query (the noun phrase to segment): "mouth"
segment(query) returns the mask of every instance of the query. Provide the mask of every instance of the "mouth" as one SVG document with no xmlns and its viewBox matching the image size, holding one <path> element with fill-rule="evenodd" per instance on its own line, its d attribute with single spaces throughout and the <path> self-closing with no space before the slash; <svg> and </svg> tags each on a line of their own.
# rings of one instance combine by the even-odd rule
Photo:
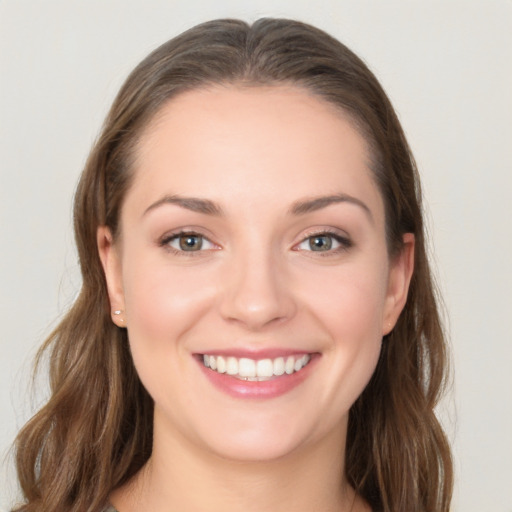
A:
<svg viewBox="0 0 512 512">
<path fill-rule="evenodd" d="M 289 376 L 300 372 L 311 362 L 311 354 L 306 354 L 282 356 L 274 358 L 254 359 L 244 357 L 238 358 L 233 356 L 229 356 L 202 354 L 202 362 L 205 367 L 219 374 L 224 374 L 239 380 L 250 382 L 263 382 L 275 379 L 285 375 Z"/>
</svg>

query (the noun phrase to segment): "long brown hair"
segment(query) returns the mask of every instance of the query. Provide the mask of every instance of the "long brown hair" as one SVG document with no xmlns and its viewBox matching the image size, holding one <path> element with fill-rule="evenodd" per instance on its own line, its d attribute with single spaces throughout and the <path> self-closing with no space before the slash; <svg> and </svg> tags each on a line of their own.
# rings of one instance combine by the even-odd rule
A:
<svg viewBox="0 0 512 512">
<path fill-rule="evenodd" d="M 112 324 L 104 276 L 98 255 L 96 236 L 99 225 L 107 225 L 116 235 L 122 201 L 131 181 L 132 164 L 140 134 L 166 101 L 184 91 L 219 83 L 254 85 L 293 84 L 306 89 L 347 112 L 372 149 L 372 170 L 385 204 L 388 247 L 391 257 L 400 251 L 403 233 L 415 233 L 415 268 L 406 305 L 393 331 L 386 337 L 375 375 L 350 411 L 346 453 L 346 473 L 349 481 L 374 509 L 386 512 L 448 512 L 452 488 L 452 467 L 449 445 L 433 411 L 446 380 L 446 349 L 433 282 L 425 250 L 420 185 L 415 163 L 396 115 L 384 91 L 364 63 L 345 46 L 322 31 L 302 23 L 288 20 L 262 19 L 251 25 L 237 20 L 212 21 L 193 28 L 159 47 L 137 66 L 120 90 L 85 166 L 75 197 L 74 226 L 83 280 L 81 291 L 74 305 L 43 346 L 40 353 L 50 353 L 51 399 L 21 430 L 16 441 L 17 469 L 25 501 L 14 510 L 20 512 L 65 511 L 96 512 L 104 505 L 110 492 L 130 479 L 147 461 L 152 450 L 153 403 L 137 377 L 128 347 L 125 331 Z"/>
</svg>

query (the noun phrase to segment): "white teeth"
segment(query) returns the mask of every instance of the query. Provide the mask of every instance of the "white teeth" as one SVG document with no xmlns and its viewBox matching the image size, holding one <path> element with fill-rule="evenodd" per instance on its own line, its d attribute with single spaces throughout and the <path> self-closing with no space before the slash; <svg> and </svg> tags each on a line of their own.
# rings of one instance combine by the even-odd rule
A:
<svg viewBox="0 0 512 512">
<path fill-rule="evenodd" d="M 285 372 L 285 367 L 284 358 L 280 357 L 274 360 L 273 365 L 273 374 L 277 376 L 283 375 Z"/>
<path fill-rule="evenodd" d="M 294 357 L 291 356 L 287 358 L 285 365 L 285 372 L 288 374 L 292 374 L 294 371 L 294 365 L 295 361 Z"/>
<path fill-rule="evenodd" d="M 251 381 L 258 381 L 267 380 L 275 376 L 280 376 L 286 373 L 289 375 L 300 370 L 309 363 L 311 357 L 307 354 L 302 356 L 277 357 L 276 359 L 268 359 L 255 360 L 247 358 L 240 358 L 209 355 L 205 354 L 203 357 L 203 364 L 207 367 L 219 373 L 226 373 L 231 376 Z"/>
<path fill-rule="evenodd" d="M 256 377 L 256 365 L 255 361 L 247 358 L 241 358 L 238 363 L 239 368 L 238 371 L 239 376 L 244 377 L 249 377 L 251 378 Z"/>
<path fill-rule="evenodd" d="M 217 367 L 216 371 L 219 373 L 225 373 L 226 371 L 226 362 L 224 358 L 220 356 L 216 358 L 217 360 Z M 216 356 L 211 356 L 211 358 L 214 358 Z M 211 368 L 211 363 L 210 366 Z"/>
<path fill-rule="evenodd" d="M 256 364 L 257 372 L 258 377 L 271 377 L 273 374 L 273 363 L 271 359 L 264 359 L 262 360 L 258 360 Z"/>
<path fill-rule="evenodd" d="M 238 361 L 236 358 L 232 357 L 228 357 L 226 363 L 226 373 L 229 375 L 237 375 L 238 373 Z"/>
<path fill-rule="evenodd" d="M 300 361 L 300 367 L 304 367 L 309 361 L 309 356 L 307 355 L 303 355 Z M 297 363 L 294 365 L 297 366 Z"/>
</svg>

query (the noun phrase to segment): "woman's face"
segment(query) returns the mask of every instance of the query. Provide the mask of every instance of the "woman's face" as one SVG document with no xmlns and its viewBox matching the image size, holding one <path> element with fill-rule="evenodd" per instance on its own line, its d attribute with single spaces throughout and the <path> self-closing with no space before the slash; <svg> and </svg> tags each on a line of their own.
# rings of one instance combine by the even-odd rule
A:
<svg viewBox="0 0 512 512">
<path fill-rule="evenodd" d="M 269 460 L 320 445 L 338 450 L 344 438 L 349 409 L 368 383 L 378 360 L 383 335 L 391 330 L 404 304 L 412 268 L 413 236 L 408 236 L 402 256 L 390 262 L 387 252 L 383 201 L 371 175 L 367 145 L 347 117 L 322 100 L 294 87 L 217 87 L 184 93 L 166 104 L 140 140 L 133 184 L 126 195 L 121 214 L 121 237 L 113 244 L 107 228 L 100 228 L 98 239 L 113 309 L 124 311 L 114 318 L 126 325 L 134 361 L 141 380 L 155 401 L 155 442 L 178 440 L 180 444 L 238 460 Z"/>
</svg>

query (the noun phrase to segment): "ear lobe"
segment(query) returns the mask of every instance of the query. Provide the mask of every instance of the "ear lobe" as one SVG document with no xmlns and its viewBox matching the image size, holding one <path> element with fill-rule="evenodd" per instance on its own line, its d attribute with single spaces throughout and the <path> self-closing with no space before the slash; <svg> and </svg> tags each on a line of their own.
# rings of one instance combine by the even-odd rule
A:
<svg viewBox="0 0 512 512">
<path fill-rule="evenodd" d="M 121 263 L 118 250 L 114 245 L 113 238 L 110 229 L 105 226 L 99 226 L 97 232 L 97 243 L 99 255 L 105 276 L 110 303 L 111 309 L 111 316 L 114 323 L 121 327 L 125 327 L 124 306 L 124 293 L 122 283 Z"/>
<path fill-rule="evenodd" d="M 389 274 L 387 295 L 386 300 L 386 308 L 383 320 L 382 334 L 385 335 L 392 331 L 407 301 L 408 291 L 414 268 L 415 240 L 414 234 L 410 233 L 403 234 L 403 246 L 399 255 L 391 262 Z"/>
</svg>

